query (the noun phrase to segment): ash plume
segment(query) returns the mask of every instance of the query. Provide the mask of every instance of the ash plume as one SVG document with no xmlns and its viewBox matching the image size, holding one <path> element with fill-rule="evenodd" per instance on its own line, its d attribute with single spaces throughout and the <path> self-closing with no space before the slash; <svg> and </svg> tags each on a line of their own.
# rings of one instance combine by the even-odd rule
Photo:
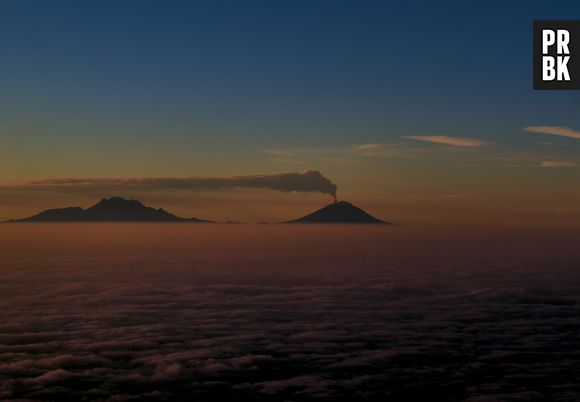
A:
<svg viewBox="0 0 580 402">
<path fill-rule="evenodd" d="M 251 188 L 256 189 L 265 189 L 283 192 L 317 192 L 330 195 L 336 200 L 337 186 L 317 170 L 307 170 L 302 172 L 222 177 L 171 177 L 149 178 L 57 178 L 31 181 L 29 185 L 33 186 L 54 188 L 80 189 L 113 188 L 124 187 L 147 189 L 175 189 L 198 190 L 221 190 Z"/>
</svg>

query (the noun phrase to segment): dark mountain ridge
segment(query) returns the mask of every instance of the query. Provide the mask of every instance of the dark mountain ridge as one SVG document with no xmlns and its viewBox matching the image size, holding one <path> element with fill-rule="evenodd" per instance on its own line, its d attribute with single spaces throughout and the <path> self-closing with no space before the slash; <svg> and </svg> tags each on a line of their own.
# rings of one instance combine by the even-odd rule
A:
<svg viewBox="0 0 580 402">
<path fill-rule="evenodd" d="M 179 217 L 168 212 L 161 208 L 156 209 L 151 207 L 146 206 L 137 200 L 125 199 L 121 197 L 112 197 L 103 199 L 96 204 L 86 209 L 79 207 L 71 207 L 47 210 L 33 216 L 26 218 L 7 221 L 11 223 L 26 222 L 187 222 L 194 223 L 211 222 L 211 221 L 194 218 L 185 218 Z"/>
</svg>

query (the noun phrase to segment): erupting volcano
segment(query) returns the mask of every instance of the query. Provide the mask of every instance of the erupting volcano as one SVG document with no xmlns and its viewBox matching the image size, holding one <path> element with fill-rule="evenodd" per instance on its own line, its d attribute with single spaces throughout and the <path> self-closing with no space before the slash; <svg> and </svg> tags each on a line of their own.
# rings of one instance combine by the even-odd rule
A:
<svg viewBox="0 0 580 402">
<path fill-rule="evenodd" d="M 392 223 L 380 220 L 376 218 L 359 208 L 346 201 L 335 202 L 324 207 L 310 214 L 300 218 L 282 223 L 300 223 L 304 224 L 311 223 L 345 223 L 368 224 L 388 224 L 392 225 Z"/>
</svg>

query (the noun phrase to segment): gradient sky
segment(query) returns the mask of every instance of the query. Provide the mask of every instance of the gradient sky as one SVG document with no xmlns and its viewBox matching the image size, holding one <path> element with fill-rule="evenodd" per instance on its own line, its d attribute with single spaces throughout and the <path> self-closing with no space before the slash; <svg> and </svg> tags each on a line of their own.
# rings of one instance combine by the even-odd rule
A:
<svg viewBox="0 0 580 402">
<path fill-rule="evenodd" d="M 531 32 L 533 19 L 580 19 L 580 3 L 573 1 L 400 2 L 360 1 L 49 1 L 1 1 L 0 7 L 0 220 L 40 209 L 73 204 L 91 205 L 96 194 L 50 194 L 3 188 L 42 178 L 94 177 L 224 176 L 319 170 L 339 186 L 339 197 L 362 202 L 384 218 L 406 218 L 466 213 L 463 221 L 480 214 L 580 218 L 580 94 L 573 91 L 532 91 Z M 327 201 L 327 195 L 295 196 L 254 191 L 231 194 L 138 194 L 144 199 L 189 215 L 211 214 L 208 218 L 269 219 L 289 218 Z M 232 197 L 244 201 L 234 215 L 220 212 Z M 554 127 L 569 127 L 573 135 L 554 135 Z M 524 127 L 545 127 L 530 133 Z"/>
</svg>

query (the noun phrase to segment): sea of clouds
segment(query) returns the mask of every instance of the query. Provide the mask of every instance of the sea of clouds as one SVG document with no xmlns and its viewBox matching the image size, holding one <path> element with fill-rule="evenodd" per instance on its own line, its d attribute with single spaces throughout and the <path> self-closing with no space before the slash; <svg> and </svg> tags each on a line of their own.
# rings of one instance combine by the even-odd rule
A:
<svg viewBox="0 0 580 402">
<path fill-rule="evenodd" d="M 136 259 L 4 262 L 0 266 L 0 401 L 226 401 L 230 400 L 273 401 L 340 400 L 367 401 L 576 401 L 580 399 L 580 271 L 573 261 L 530 261 L 527 265 L 414 263 L 281 256 L 277 259 L 241 258 Z"/>
</svg>

